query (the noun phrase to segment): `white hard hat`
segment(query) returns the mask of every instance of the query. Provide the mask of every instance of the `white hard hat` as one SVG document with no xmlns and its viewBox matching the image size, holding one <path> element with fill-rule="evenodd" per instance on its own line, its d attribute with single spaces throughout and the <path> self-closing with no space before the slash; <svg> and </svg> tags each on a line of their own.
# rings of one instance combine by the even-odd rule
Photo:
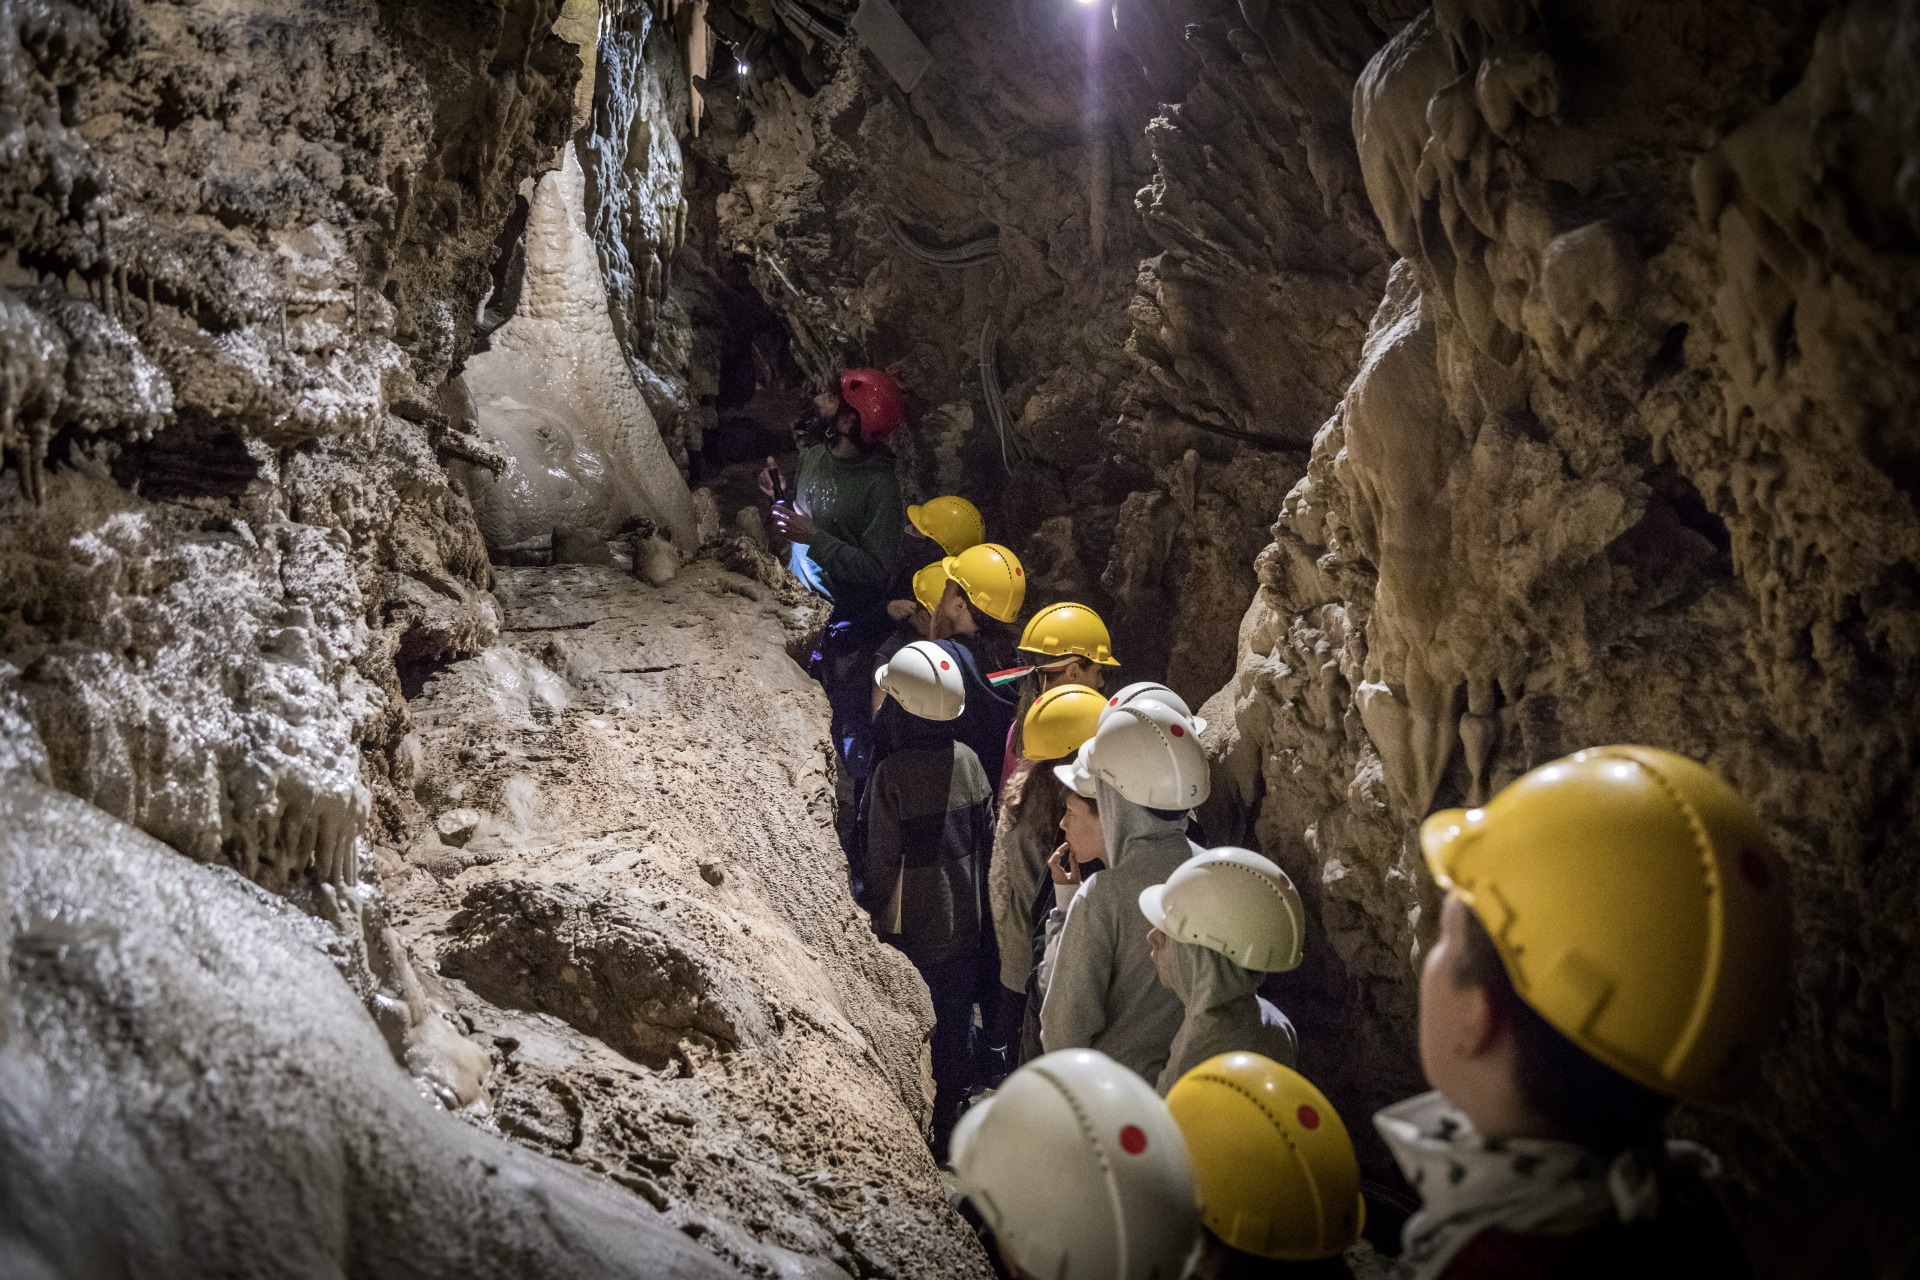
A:
<svg viewBox="0 0 1920 1280">
<path fill-rule="evenodd" d="M 1097 795 L 1097 784 L 1088 764 L 1092 743 L 1090 738 L 1078 748 L 1074 760 L 1070 763 L 1054 766 L 1055 777 L 1066 787 L 1086 799 L 1095 799 Z"/>
<path fill-rule="evenodd" d="M 1151 886 L 1140 894 L 1139 906 L 1149 922 L 1172 938 L 1220 952 L 1245 969 L 1263 972 L 1289 971 L 1301 963 L 1304 934 L 1304 910 L 1296 888 L 1282 870 L 1270 860 L 1245 848 L 1224 847 L 1200 853 L 1178 867 L 1164 884 Z"/>
<path fill-rule="evenodd" d="M 1131 803 L 1155 809 L 1181 811 L 1201 804 L 1210 793 L 1209 766 L 1191 719 L 1166 703 L 1140 699 L 1126 706 L 1109 709 L 1089 746 L 1088 763 L 1093 777 L 1107 782 Z"/>
<path fill-rule="evenodd" d="M 961 673 L 954 658 L 934 642 L 921 640 L 906 644 L 875 672 L 875 684 L 912 715 L 932 721 L 950 721 L 962 714 L 966 704 Z"/>
<path fill-rule="evenodd" d="M 964 1114 L 950 1141 L 956 1182 L 992 1229 L 1006 1258 L 1023 1274 L 1055 1280 L 1181 1280 L 1200 1238 L 1197 1199 L 1182 1133 L 1165 1104 L 1142 1077 L 1097 1051 L 1078 1049 L 1044 1054 L 1012 1075 L 1000 1089 Z"/>
<path fill-rule="evenodd" d="M 1111 714 L 1113 710 L 1138 701 L 1156 702 L 1173 708 L 1189 719 L 1196 732 L 1204 732 L 1209 724 L 1206 719 L 1194 715 L 1186 702 L 1171 688 L 1158 682 L 1142 681 L 1124 687 L 1108 699 L 1108 710 L 1103 715 Z"/>
</svg>

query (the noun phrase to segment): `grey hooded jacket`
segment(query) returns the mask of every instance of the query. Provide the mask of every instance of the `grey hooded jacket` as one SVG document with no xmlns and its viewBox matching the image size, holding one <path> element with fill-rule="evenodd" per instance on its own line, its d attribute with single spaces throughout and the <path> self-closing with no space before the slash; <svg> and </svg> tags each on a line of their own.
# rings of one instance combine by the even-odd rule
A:
<svg viewBox="0 0 1920 1280">
<path fill-rule="evenodd" d="M 1047 1051 L 1088 1047 L 1104 1053 L 1153 1082 L 1167 1063 L 1170 1045 L 1186 1014 L 1179 997 L 1159 984 L 1146 940 L 1149 927 L 1137 903 L 1142 889 L 1164 882 L 1178 866 L 1200 850 L 1185 838 L 1185 816 L 1167 821 L 1128 801 L 1103 781 L 1097 798 L 1109 866 L 1088 879 L 1069 906 L 1041 1015 L 1042 1044 Z"/>
<path fill-rule="evenodd" d="M 1236 1051 L 1254 1052 L 1290 1067 L 1297 1067 L 1297 1035 L 1291 1023 L 1277 1008 L 1256 993 L 1263 974 L 1243 968 L 1224 955 L 1204 946 L 1168 939 L 1176 992 L 1185 1007 L 1185 1017 L 1171 1044 L 1169 1058 L 1158 1079 L 1157 1090 L 1163 1098 L 1183 1074 L 1213 1056 Z"/>
</svg>

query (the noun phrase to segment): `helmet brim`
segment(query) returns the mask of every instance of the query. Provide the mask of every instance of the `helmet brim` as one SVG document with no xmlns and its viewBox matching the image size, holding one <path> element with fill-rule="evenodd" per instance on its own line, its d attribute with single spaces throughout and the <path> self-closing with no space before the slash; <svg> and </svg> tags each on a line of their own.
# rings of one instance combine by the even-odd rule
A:
<svg viewBox="0 0 1920 1280">
<path fill-rule="evenodd" d="M 960 1116 L 949 1138 L 949 1166 L 954 1170 L 959 1190 L 970 1198 L 991 1227 L 998 1229 L 997 1213 L 992 1213 L 991 1201 L 985 1201 L 977 1194 L 980 1188 L 970 1184 L 966 1176 L 975 1141 L 995 1101 L 991 1094 L 976 1102 Z"/>
<path fill-rule="evenodd" d="M 1426 818 L 1420 826 L 1419 841 L 1425 861 L 1434 880 L 1445 891 L 1459 892 L 1455 874 L 1458 856 L 1462 848 L 1461 838 L 1466 833 L 1467 819 L 1470 811 L 1458 808 L 1438 811 Z"/>
<path fill-rule="evenodd" d="M 1141 911 L 1149 923 L 1155 928 L 1165 931 L 1166 911 L 1164 902 L 1165 884 L 1151 885 L 1140 893 L 1138 900 Z"/>
<path fill-rule="evenodd" d="M 1045 666 L 1075 658 L 1079 658 L 1102 666 L 1115 667 L 1122 665 L 1118 660 L 1111 657 L 1101 657 L 1074 651 L 1062 654 L 1050 654 L 1040 650 L 1021 648 L 1016 651 L 1021 656 L 1034 658 L 1033 666 Z"/>
<path fill-rule="evenodd" d="M 1083 772 L 1076 761 L 1071 763 L 1054 766 L 1054 774 L 1062 785 L 1083 798 L 1092 799 L 1097 796 L 1097 787 L 1091 774 Z"/>
</svg>

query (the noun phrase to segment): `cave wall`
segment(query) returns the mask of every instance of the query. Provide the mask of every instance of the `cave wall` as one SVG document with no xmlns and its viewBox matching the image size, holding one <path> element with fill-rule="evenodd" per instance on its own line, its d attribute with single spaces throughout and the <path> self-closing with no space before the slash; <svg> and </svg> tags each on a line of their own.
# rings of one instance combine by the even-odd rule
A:
<svg viewBox="0 0 1920 1280">
<path fill-rule="evenodd" d="M 431 393 L 466 348 L 516 186 L 563 138 L 579 59 L 551 30 L 559 7 L 537 1 L 505 7 L 459 5 L 10 5 L 0 26 L 10 151 L 4 170 L 5 378 L 0 634 L 5 687 L 47 744 L 54 782 L 201 860 L 222 862 L 280 891 L 355 877 L 355 844 L 371 822 L 398 824 L 406 813 L 400 668 L 485 644 L 496 626 L 486 557 L 464 496 L 449 484 L 440 459 L 472 449 Z"/>
<path fill-rule="evenodd" d="M 509 460 L 482 432 L 480 364 L 517 348 L 585 426 L 623 435 L 644 464 L 598 518 L 622 501 L 680 544 L 632 548 L 649 575 L 670 582 L 704 536 L 677 464 L 699 443 L 701 358 L 664 266 L 683 235 L 679 139 L 689 120 L 680 31 L 640 2 L 497 0 L 66 4 L 0 4 L 0 719 L 0 1273 L 11 1275 L 407 1274 L 843 1276 L 863 1258 L 938 1251 L 954 1275 L 985 1267 L 924 1149 L 919 1061 L 932 1014 L 909 966 L 867 934 L 845 889 L 818 766 L 781 790 L 780 830 L 727 807 L 728 897 L 745 920 L 759 853 L 806 939 L 741 952 L 772 1001 L 803 985 L 808 1021 L 774 1022 L 770 1090 L 751 1084 L 706 1100 L 740 1063 L 719 1052 L 647 1089 L 642 1065 L 532 1009 L 504 1010 L 440 978 L 390 887 L 416 846 L 432 854 L 427 893 L 482 819 L 449 796 L 474 770 L 433 754 L 414 718 L 436 676 L 505 651 L 495 571 L 474 499 Z M 646 612 L 674 637 L 730 607 L 809 629 L 805 594 L 762 553 L 723 540 L 716 550 L 754 580 L 703 563 L 687 599 Z M 784 1169 L 727 1176 L 698 1169 L 763 1158 L 771 1110 L 814 1079 L 785 1056 L 804 1051 L 836 1101 L 810 1108 Z M 541 1072 L 603 1109 L 605 1129 L 568 1147 L 528 1119 Z M 826 760 L 826 719 L 815 693 L 751 741 L 779 761 Z M 811 693 L 778 624 L 725 637 Z M 644 1131 L 693 1127 L 703 1152 L 668 1193 L 648 1177 L 674 1162 Z M 681 868 L 708 894 L 720 884 L 712 862 Z M 717 796 L 737 781 L 712 769 L 689 772 Z M 791 953 L 826 947 L 829 961 L 804 970 Z M 475 790 L 469 801 L 511 811 L 514 799 Z M 613 874 L 671 845 L 665 831 Z"/>
<path fill-rule="evenodd" d="M 1311 438 L 1351 374 L 1389 256 L 1360 189 L 1343 96 L 1380 32 L 1357 8 L 1352 33 L 1309 25 L 1268 52 L 1227 3 L 1079 5 L 997 0 L 980 6 L 903 5 L 934 65 L 909 95 L 857 43 L 801 42 L 801 26 L 753 6 L 711 7 L 720 37 L 767 50 L 742 77 L 721 58 L 706 89 L 710 123 L 692 152 L 714 194 L 711 225 L 694 211 L 693 246 L 704 259 L 743 261 L 757 293 L 786 317 L 804 372 L 817 382 L 848 361 L 887 364 L 920 399 L 920 428 L 900 445 L 910 498 L 965 491 L 984 507 L 992 535 L 1018 548 L 1030 568 L 1032 603 L 1074 597 L 1099 607 L 1127 640 L 1127 668 L 1203 698 L 1228 678 L 1237 623 L 1255 587 L 1251 568 L 1279 500 L 1304 471 Z M 1288 84 L 1316 79 L 1333 87 L 1305 100 Z"/>
<path fill-rule="evenodd" d="M 469 488 L 502 467 L 456 374 L 519 317 L 536 185 L 566 179 L 569 138 L 610 342 L 673 463 L 689 465 L 715 422 L 717 355 L 738 315 L 792 338 L 794 366 L 754 346 L 769 377 L 819 379 L 852 359 L 895 367 L 922 402 L 902 455 L 910 492 L 968 491 L 1032 567 L 1032 602 L 1080 597 L 1109 614 L 1133 676 L 1163 677 L 1208 709 L 1222 781 L 1209 829 L 1255 842 L 1295 873 L 1318 921 L 1311 962 L 1273 990 L 1306 1030 L 1306 1066 L 1350 1116 L 1415 1089 L 1414 980 L 1436 899 L 1410 840 L 1418 819 L 1578 746 L 1624 738 L 1683 750 L 1723 769 L 1773 823 L 1799 902 L 1796 1005 L 1759 1095 L 1741 1109 L 1679 1119 L 1728 1157 L 1741 1224 L 1770 1275 L 1900 1274 L 1912 1265 L 1913 1123 L 1916 652 L 1920 650 L 1920 441 L 1907 411 L 1915 368 L 1915 4 L 1616 0 L 1152 0 L 901 2 L 934 63 L 910 92 L 852 40 L 839 1 L 639 5 L 578 0 L 86 5 L 47 0 L 0 11 L 0 758 L 187 853 L 341 919 L 365 834 L 402 846 L 421 828 L 405 699 L 439 666 L 492 645 L 501 623 Z"/>
<path fill-rule="evenodd" d="M 1410 836 L 1432 807 L 1476 802 L 1523 771 L 1586 744 L 1644 741 L 1710 761 L 1763 811 L 1792 870 L 1798 932 L 1794 1010 L 1756 1096 L 1732 1112 L 1683 1112 L 1677 1124 L 1727 1157 L 1740 1222 L 1768 1275 L 1905 1274 L 1916 1244 L 1897 1221 L 1915 1186 L 1894 1154 L 1912 1132 L 1908 1077 L 1916 991 L 1908 916 L 1915 880 L 1916 519 L 1908 397 L 1915 223 L 1898 193 L 1912 143 L 1912 7 L 1594 3 L 1559 8 L 1441 4 L 1407 24 L 1367 65 L 1352 104 L 1366 191 L 1398 261 L 1371 323 L 1359 373 L 1315 441 L 1308 473 L 1283 504 L 1243 628 L 1236 678 L 1214 701 L 1224 767 L 1266 847 L 1313 882 L 1336 965 L 1325 977 L 1361 1053 L 1330 1045 L 1308 1060 L 1369 1107 L 1412 1085 L 1416 961 L 1436 903 Z"/>
</svg>

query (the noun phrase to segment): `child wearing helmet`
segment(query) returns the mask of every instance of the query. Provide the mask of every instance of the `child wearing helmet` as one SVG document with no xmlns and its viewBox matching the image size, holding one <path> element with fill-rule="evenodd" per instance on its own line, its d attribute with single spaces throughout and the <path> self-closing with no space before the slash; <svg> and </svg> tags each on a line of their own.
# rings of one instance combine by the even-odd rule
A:
<svg viewBox="0 0 1920 1280">
<path fill-rule="evenodd" d="M 1012 1274 L 1034 1280 L 1181 1280 L 1189 1268 L 1200 1233 L 1193 1174 L 1181 1132 L 1164 1102 L 1133 1072 L 1097 1051 L 1078 1050 L 1046 1054 L 1014 1073 L 999 1090 L 967 1111 L 953 1137 L 953 1171 L 958 1188 L 992 1233 L 991 1244 Z"/>
<path fill-rule="evenodd" d="M 1008 764 L 1001 788 L 1001 806 L 990 873 L 990 898 L 1001 959 L 1002 1007 L 1005 1019 L 996 1028 L 996 1042 L 1012 1051 L 1024 1037 L 1033 965 L 1035 931 L 1052 899 L 1047 872 L 1048 857 L 1057 845 L 1066 792 L 1053 774 L 1053 766 L 1067 762 L 1096 728 L 1105 699 L 1096 687 L 1048 678 L 1023 691 L 1022 709 L 1007 738 Z M 1033 1004 L 1036 1031 L 1038 1006 Z"/>
<path fill-rule="evenodd" d="M 1185 860 L 1201 851 L 1185 837 L 1187 811 L 1207 798 L 1208 765 L 1190 718 L 1159 702 L 1109 708 L 1076 764 L 1056 770 L 1063 783 L 1097 800 L 1108 865 L 1081 885 L 1067 910 L 1041 1013 L 1042 1042 L 1047 1051 L 1078 1047 L 1097 1048 L 1154 1082 L 1160 1076 L 1186 1012 L 1177 995 L 1160 985 L 1139 917 L 1139 893 L 1168 879 Z"/>
<path fill-rule="evenodd" d="M 1163 884 L 1147 888 L 1139 895 L 1139 906 L 1149 925 L 1148 945 L 1161 983 L 1180 997 L 1186 1012 L 1157 1085 L 1162 1094 L 1198 1063 L 1233 1050 L 1252 1051 L 1291 1067 L 1297 1064 L 1298 1037 L 1289 1019 L 1256 992 L 1265 974 L 1295 969 L 1301 960 L 1305 914 L 1297 891 L 1277 865 L 1252 851 L 1229 847 L 1209 851 L 1186 862 Z"/>
<path fill-rule="evenodd" d="M 1674 1101 L 1723 1102 L 1740 1090 L 1785 1001 L 1790 926 L 1784 877 L 1759 820 L 1721 778 L 1685 757 L 1644 747 L 1609 747 L 1577 753 L 1520 777 L 1480 810 L 1438 812 L 1421 825 L 1421 847 L 1444 898 L 1439 936 L 1426 955 L 1420 991 L 1420 1059 L 1434 1091 L 1384 1110 L 1375 1123 L 1424 1204 L 1407 1224 L 1399 1274 L 1413 1280 L 1513 1277 L 1731 1276 L 1748 1274 L 1739 1246 L 1700 1176 L 1712 1159 L 1689 1144 L 1663 1143 L 1661 1126 Z"/>
<path fill-rule="evenodd" d="M 974 626 L 963 596 L 951 583 L 941 562 L 934 561 L 909 576 L 909 595 L 889 603 L 888 614 L 895 624 L 893 631 L 880 643 L 872 658 L 875 672 L 903 646 L 915 640 L 941 641 L 968 634 Z M 872 694 L 872 711 L 877 714 L 886 695 L 876 684 Z"/>
<path fill-rule="evenodd" d="M 1192 1280 L 1251 1280 L 1255 1277 L 1324 1277 L 1339 1280 L 1353 1275 L 1342 1255 L 1357 1245 L 1367 1217 L 1356 1154 L 1342 1118 L 1318 1088 L 1291 1068 L 1254 1052 L 1233 1052 L 1207 1058 L 1182 1075 L 1166 1092 L 1167 1107 L 1185 1139 L 1204 1225 L 1203 1245 Z"/>
<path fill-rule="evenodd" d="M 1065 802 L 1056 828 L 1062 840 L 1047 859 L 1048 876 L 1036 896 L 1032 913 L 1036 922 L 1029 947 L 1033 958 L 1022 1033 L 1022 1057 L 1029 1059 L 1043 1053 L 1040 1016 L 1058 955 L 1059 941 L 1067 913 L 1081 886 L 1106 867 L 1106 851 L 1097 800 L 1061 784 L 1056 777 L 1049 780 L 1065 792 Z"/>
<path fill-rule="evenodd" d="M 1093 610 L 1073 602 L 1059 602 L 1039 609 L 1025 626 L 1017 647 L 1020 660 L 1027 668 L 1021 679 L 1016 717 L 1009 730 L 1001 788 L 1023 760 L 1056 762 L 1056 758 L 1027 751 L 1022 742 L 1024 720 L 1033 704 L 1046 692 L 1065 686 L 1082 686 L 1097 692 L 1105 689 L 1107 669 L 1120 666 L 1111 649 L 1111 640 L 1105 624 Z M 1018 887 L 1029 889 L 1040 880 L 1041 864 L 1036 861 L 1027 864 Z"/>
<path fill-rule="evenodd" d="M 971 1036 L 976 1004 L 991 1018 L 998 968 L 986 898 L 986 874 L 992 831 L 991 786 L 977 756 L 953 734 L 966 697 L 957 664 L 945 646 L 918 640 L 903 647 L 875 676 L 887 699 L 876 719 L 876 732 L 890 747 L 868 784 L 863 805 L 865 836 L 862 885 L 855 891 L 880 936 L 906 954 L 928 985 L 936 1015 L 931 1047 L 936 1093 L 933 1122 L 935 1150 L 943 1153 L 965 1092 L 973 1082 Z"/>
<path fill-rule="evenodd" d="M 908 523 L 905 532 L 908 538 L 920 538 L 937 545 L 940 556 L 957 556 L 967 549 L 985 541 L 984 520 L 978 508 L 966 498 L 955 495 L 942 495 L 921 504 L 909 505 L 906 509 Z"/>
</svg>

